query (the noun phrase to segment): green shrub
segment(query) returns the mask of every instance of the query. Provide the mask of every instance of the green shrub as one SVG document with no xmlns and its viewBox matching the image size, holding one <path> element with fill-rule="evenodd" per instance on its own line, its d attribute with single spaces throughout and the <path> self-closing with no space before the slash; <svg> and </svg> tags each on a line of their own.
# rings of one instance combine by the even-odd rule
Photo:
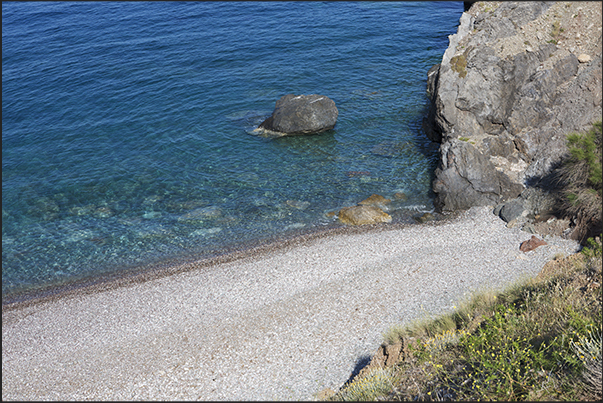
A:
<svg viewBox="0 0 603 403">
<path fill-rule="evenodd" d="M 588 238 L 601 233 L 602 215 L 601 201 L 602 197 L 602 124 L 600 120 L 593 124 L 592 128 L 585 133 L 573 133 L 568 135 L 567 142 L 569 154 L 560 167 L 555 172 L 555 185 L 559 191 L 558 202 L 558 207 L 560 215 L 573 219 L 577 225 L 573 237 L 583 242 Z"/>
<path fill-rule="evenodd" d="M 581 251 L 581 253 L 590 259 L 597 258 L 601 258 L 603 254 L 603 250 L 602 243 L 601 239 L 603 238 L 603 233 L 601 236 L 594 238 L 588 238 L 585 246 Z"/>
<path fill-rule="evenodd" d="M 568 162 L 571 165 L 586 164 L 587 176 L 587 185 L 595 190 L 601 197 L 602 185 L 602 122 L 600 121 L 594 123 L 592 128 L 586 134 L 573 133 L 568 136 L 568 144 L 570 155 Z"/>
</svg>

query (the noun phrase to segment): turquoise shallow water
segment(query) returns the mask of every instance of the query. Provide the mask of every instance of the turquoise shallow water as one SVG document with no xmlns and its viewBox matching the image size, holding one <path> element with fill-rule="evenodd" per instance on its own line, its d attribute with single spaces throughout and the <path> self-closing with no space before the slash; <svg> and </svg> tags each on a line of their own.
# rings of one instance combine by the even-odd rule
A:
<svg viewBox="0 0 603 403">
<path fill-rule="evenodd" d="M 438 150 L 422 133 L 421 122 L 426 113 L 426 73 L 433 64 L 439 63 L 462 12 L 462 2 L 76 2 L 10 2 L 2 4 L 2 299 L 16 293 L 85 278 L 93 278 L 174 258 L 183 260 L 206 256 L 239 244 L 339 225 L 328 213 L 356 203 L 375 193 L 392 199 L 395 193 L 405 193 L 409 199 L 392 204 L 390 213 L 398 222 L 433 208 L 430 184 Z M 252 130 L 271 113 L 278 98 L 288 94 L 324 94 L 334 100 L 340 112 L 335 130 L 313 136 L 268 139 L 254 136 Z"/>
</svg>

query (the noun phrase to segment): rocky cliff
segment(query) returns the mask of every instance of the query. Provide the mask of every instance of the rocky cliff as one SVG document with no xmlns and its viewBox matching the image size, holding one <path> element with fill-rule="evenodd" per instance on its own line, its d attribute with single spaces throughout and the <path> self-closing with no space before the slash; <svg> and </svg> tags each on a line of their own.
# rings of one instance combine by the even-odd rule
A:
<svg viewBox="0 0 603 403">
<path fill-rule="evenodd" d="M 567 151 L 566 137 L 568 133 L 587 129 L 602 116 L 602 41 L 602 2 L 475 2 L 461 17 L 457 34 L 450 36 L 450 44 L 440 63 L 428 71 L 428 91 L 431 101 L 430 111 L 424 122 L 425 131 L 431 140 L 440 142 L 440 159 L 433 184 L 436 208 L 443 212 L 465 209 L 477 205 L 495 205 L 518 197 L 526 189 L 540 182 Z"/>
</svg>

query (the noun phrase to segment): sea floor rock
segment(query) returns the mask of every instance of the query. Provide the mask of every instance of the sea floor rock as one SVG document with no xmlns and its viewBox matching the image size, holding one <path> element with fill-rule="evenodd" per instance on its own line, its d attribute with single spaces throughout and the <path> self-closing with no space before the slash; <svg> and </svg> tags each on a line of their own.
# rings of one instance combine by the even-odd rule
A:
<svg viewBox="0 0 603 403">
<path fill-rule="evenodd" d="M 360 205 L 374 206 L 382 209 L 386 208 L 384 207 L 391 202 L 391 200 L 377 194 L 372 194 L 372 195 L 358 203 Z"/>
<path fill-rule="evenodd" d="M 392 217 L 381 209 L 375 206 L 363 205 L 347 207 L 341 209 L 338 214 L 338 218 L 342 223 L 350 225 L 361 225 L 381 223 L 387 223 L 392 221 Z"/>
<path fill-rule="evenodd" d="M 208 219 L 220 217 L 223 214 L 220 208 L 216 206 L 209 206 L 205 207 L 199 208 L 184 214 L 177 218 L 179 222 L 188 221 L 202 221 Z"/>
</svg>

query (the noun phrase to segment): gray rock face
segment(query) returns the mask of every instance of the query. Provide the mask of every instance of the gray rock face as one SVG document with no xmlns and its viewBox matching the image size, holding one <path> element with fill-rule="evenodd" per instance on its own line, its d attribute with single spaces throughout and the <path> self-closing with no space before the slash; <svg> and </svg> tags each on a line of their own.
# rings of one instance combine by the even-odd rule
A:
<svg viewBox="0 0 603 403">
<path fill-rule="evenodd" d="M 338 115 L 338 111 L 333 100 L 325 96 L 315 94 L 309 95 L 298 95 L 290 94 L 282 97 L 277 101 L 275 109 L 271 116 L 262 123 L 258 128 L 282 135 L 292 135 L 313 134 L 333 129 L 336 123 Z"/>
<path fill-rule="evenodd" d="M 452 211 L 478 205 L 494 205 L 518 197 L 524 188 L 537 183 L 566 152 L 566 135 L 571 132 L 587 130 L 594 121 L 601 120 L 601 3 L 587 3 L 518 2 L 477 2 L 461 17 L 457 35 L 450 36 L 450 45 L 443 56 L 442 63 L 433 67 L 428 73 L 427 91 L 431 101 L 431 108 L 424 122 L 425 133 L 433 141 L 440 142 L 440 160 L 433 186 L 436 207 L 441 211 Z M 591 61 L 580 62 L 578 57 L 584 54 L 591 56 Z"/>
<path fill-rule="evenodd" d="M 464 210 L 476 205 L 495 205 L 501 200 L 516 196 L 523 190 L 523 186 L 514 182 L 496 168 L 486 155 L 469 142 L 453 139 L 443 144 L 440 149 L 441 156 L 440 165 L 436 170 L 433 185 L 434 192 L 438 194 L 435 201 L 436 208 L 442 211 Z"/>
</svg>

